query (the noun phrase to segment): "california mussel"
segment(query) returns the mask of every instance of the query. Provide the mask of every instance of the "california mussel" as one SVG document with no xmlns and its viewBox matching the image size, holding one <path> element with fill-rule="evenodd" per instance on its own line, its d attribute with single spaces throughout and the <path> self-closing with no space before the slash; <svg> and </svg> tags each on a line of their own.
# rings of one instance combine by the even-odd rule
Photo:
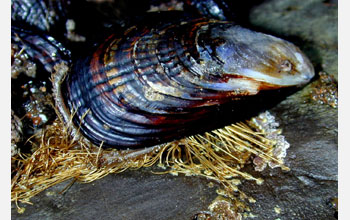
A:
<svg viewBox="0 0 350 220">
<path fill-rule="evenodd" d="M 176 139 L 190 133 L 198 127 L 198 121 L 209 119 L 210 113 L 217 110 L 220 105 L 229 102 L 234 102 L 242 97 L 255 95 L 260 91 L 305 84 L 314 76 L 314 70 L 310 62 L 296 46 L 279 38 L 249 30 L 229 22 L 201 18 L 175 22 L 133 26 L 120 35 L 112 34 L 87 58 L 77 61 L 62 85 L 62 95 L 67 108 L 73 116 L 73 122 L 82 134 L 95 144 L 122 149 L 132 149 L 151 146 Z"/>
<path fill-rule="evenodd" d="M 11 16 L 12 26 L 17 25 L 24 26 L 22 25 L 30 26 L 34 27 L 41 31 L 62 32 L 62 29 L 60 29 L 60 24 L 65 21 L 67 14 L 67 7 L 71 2 L 68 0 L 20 0 L 11 0 Z"/>
</svg>

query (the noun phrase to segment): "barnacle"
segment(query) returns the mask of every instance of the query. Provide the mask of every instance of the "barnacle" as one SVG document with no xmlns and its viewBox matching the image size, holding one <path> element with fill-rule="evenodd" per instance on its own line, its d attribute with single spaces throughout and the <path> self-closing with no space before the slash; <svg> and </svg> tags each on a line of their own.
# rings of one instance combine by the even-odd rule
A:
<svg viewBox="0 0 350 220">
<path fill-rule="evenodd" d="M 320 104 L 326 104 L 334 108 L 338 108 L 338 84 L 334 77 L 330 75 L 325 72 L 320 72 L 319 74 L 320 78 L 318 82 L 314 85 L 310 95 L 312 100 L 313 100 Z"/>
</svg>

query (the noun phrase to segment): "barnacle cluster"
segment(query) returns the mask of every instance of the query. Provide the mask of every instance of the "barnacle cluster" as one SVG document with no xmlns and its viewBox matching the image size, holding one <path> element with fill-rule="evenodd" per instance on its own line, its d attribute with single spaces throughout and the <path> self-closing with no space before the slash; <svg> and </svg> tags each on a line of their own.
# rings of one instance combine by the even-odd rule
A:
<svg viewBox="0 0 350 220">
<path fill-rule="evenodd" d="M 338 84 L 334 77 L 332 75 L 328 74 L 325 72 L 319 72 L 319 77 L 320 77 L 318 81 L 314 86 L 311 93 L 311 99 L 315 101 L 320 104 L 325 104 L 330 106 L 334 108 L 338 108 Z"/>
<path fill-rule="evenodd" d="M 47 88 L 46 82 L 44 81 L 36 82 L 30 81 L 23 85 L 22 86 L 23 92 L 23 96 L 26 101 L 23 104 L 25 112 L 25 117 L 30 120 L 32 128 L 39 128 L 46 124 L 50 119 L 54 118 L 54 114 L 52 109 L 51 100 L 51 96 L 46 92 Z"/>
<path fill-rule="evenodd" d="M 258 116 L 251 119 L 250 124 L 251 125 L 261 131 L 264 132 L 267 139 L 275 144 L 275 148 L 271 149 L 273 150 L 269 152 L 270 157 L 276 158 L 281 162 L 277 164 L 274 160 L 268 161 L 258 156 L 254 158 L 253 162 L 255 166 L 255 170 L 260 171 L 264 170 L 268 164 L 271 168 L 281 167 L 279 165 L 283 164 L 283 160 L 287 154 L 287 150 L 291 145 L 286 141 L 284 136 L 280 134 L 282 131 L 278 128 L 280 123 L 276 122 L 274 115 L 273 117 L 270 112 L 266 111 L 267 112 L 262 113 Z M 281 168 L 288 169 L 287 167 L 283 167 Z"/>
<path fill-rule="evenodd" d="M 16 79 L 19 75 L 20 73 L 24 73 L 28 76 L 33 78 L 36 76 L 37 68 L 36 64 L 32 61 L 30 59 L 28 55 L 25 51 L 25 47 L 20 48 L 19 45 L 15 44 L 11 44 L 11 78 Z"/>
<path fill-rule="evenodd" d="M 242 218 L 242 214 L 235 211 L 238 204 L 239 205 L 241 204 L 240 203 L 229 199 L 222 196 L 218 196 L 215 200 L 214 199 L 207 209 L 210 211 L 204 211 L 199 213 L 195 215 L 192 219 L 197 220 L 201 220 L 220 219 L 241 220 Z"/>
</svg>

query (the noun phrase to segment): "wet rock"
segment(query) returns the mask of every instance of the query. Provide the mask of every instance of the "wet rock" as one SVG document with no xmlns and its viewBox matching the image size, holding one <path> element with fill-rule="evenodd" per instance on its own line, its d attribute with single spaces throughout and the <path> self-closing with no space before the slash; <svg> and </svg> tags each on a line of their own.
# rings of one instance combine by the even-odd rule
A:
<svg viewBox="0 0 350 220">
<path fill-rule="evenodd" d="M 16 219 L 114 219 L 153 219 L 157 220 L 170 219 L 188 219 L 199 210 L 205 209 L 215 195 L 215 189 L 207 187 L 208 181 L 203 179 L 183 176 L 159 175 L 152 174 L 149 169 L 144 169 L 124 172 L 119 174 L 113 174 L 89 184 L 74 183 L 69 189 L 65 188 L 70 185 L 71 180 L 59 184 L 41 193 L 37 196 L 32 198 L 33 206 L 25 204 L 20 206 L 26 209 L 23 214 L 18 214 L 14 204 L 12 204 L 12 216 Z"/>
</svg>

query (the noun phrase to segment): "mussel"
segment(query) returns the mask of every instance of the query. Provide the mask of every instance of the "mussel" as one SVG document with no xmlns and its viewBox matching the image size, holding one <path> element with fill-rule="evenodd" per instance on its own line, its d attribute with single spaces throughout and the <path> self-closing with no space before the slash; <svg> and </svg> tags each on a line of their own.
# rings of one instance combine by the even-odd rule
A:
<svg viewBox="0 0 350 220">
<path fill-rule="evenodd" d="M 34 28 L 42 31 L 49 32 L 53 32 L 62 33 L 63 29 L 60 28 L 60 26 L 64 27 L 64 25 L 67 15 L 67 10 L 70 0 L 11 0 L 11 22 L 17 26 L 27 26 L 27 29 Z"/>
<path fill-rule="evenodd" d="M 216 111 L 221 104 L 237 101 L 243 97 L 257 95 L 259 91 L 306 84 L 314 75 L 314 69 L 307 57 L 293 44 L 279 38 L 246 29 L 230 22 L 202 18 L 183 21 L 145 25 L 130 26 L 123 34 L 112 34 L 87 57 L 76 62 L 67 76 L 61 86 L 62 97 L 67 108 L 73 116 L 73 122 L 80 132 L 97 146 L 110 147 L 121 149 L 133 149 L 155 145 L 179 138 L 199 126 L 196 122 L 210 118 L 210 112 Z"/>
<path fill-rule="evenodd" d="M 53 66 L 59 62 L 63 61 L 67 63 L 71 63 L 71 54 L 70 50 L 65 47 L 61 42 L 57 40 L 52 36 L 44 32 L 40 31 L 36 29 L 28 29 L 12 25 L 11 28 L 11 43 L 18 46 L 20 48 L 36 63 L 42 65 L 46 72 L 51 73 L 53 70 Z"/>
</svg>

